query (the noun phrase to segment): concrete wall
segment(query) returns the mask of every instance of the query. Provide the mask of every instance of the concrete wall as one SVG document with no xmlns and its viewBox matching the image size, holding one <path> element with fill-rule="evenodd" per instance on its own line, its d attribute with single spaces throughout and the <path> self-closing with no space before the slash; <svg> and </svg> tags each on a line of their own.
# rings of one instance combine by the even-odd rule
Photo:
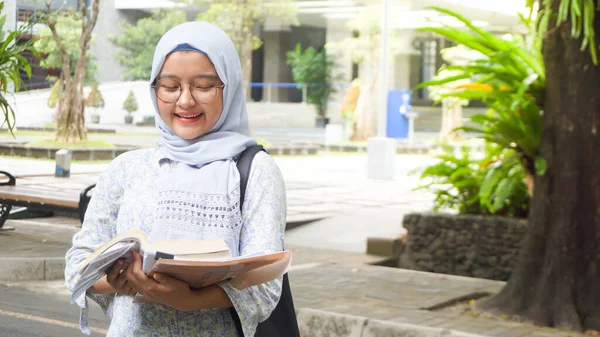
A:
<svg viewBox="0 0 600 337">
<path fill-rule="evenodd" d="M 257 128 L 313 128 L 316 114 L 313 105 L 298 103 L 285 103 L 247 102 L 250 123 Z M 123 124 L 125 113 L 122 109 L 122 105 L 130 89 L 134 91 L 138 104 L 139 110 L 133 114 L 135 123 L 143 120 L 143 116 L 150 116 L 154 114 L 154 108 L 151 104 L 147 81 L 137 81 L 133 82 L 113 82 L 103 83 L 99 87 L 104 98 L 106 105 L 102 112 L 101 123 L 106 124 Z M 49 89 L 16 93 L 17 126 L 43 126 L 52 122 L 53 109 L 48 108 L 46 104 L 49 94 Z M 441 125 L 441 107 L 422 106 L 424 107 L 413 107 L 414 111 L 419 112 L 420 116 L 415 121 L 415 130 L 419 132 L 439 132 Z M 340 123 L 339 108 L 342 97 L 338 94 L 332 97 L 328 111 L 331 123 Z M 476 113 L 483 113 L 486 108 L 463 108 L 463 117 L 467 118 Z M 89 121 L 91 111 L 87 111 L 85 119 Z M 89 94 L 89 88 L 85 88 L 84 95 Z"/>
<path fill-rule="evenodd" d="M 264 103 L 248 102 L 247 106 L 250 124 L 254 128 L 314 128 L 316 114 L 314 106 L 300 103 Z M 138 111 L 133 113 L 135 123 L 142 121 L 144 116 L 153 116 L 155 111 L 151 101 L 147 82 L 143 81 L 127 82 L 105 83 L 98 86 L 105 101 L 105 106 L 101 113 L 101 124 L 123 124 L 126 112 L 121 108 L 131 88 L 134 93 L 138 103 Z M 54 109 L 48 108 L 46 104 L 50 91 L 46 89 L 16 93 L 16 104 L 17 127 L 40 127 L 53 122 Z M 92 110 L 86 110 L 86 121 L 90 121 Z M 88 87 L 84 92 L 86 96 L 90 92 Z"/>
<path fill-rule="evenodd" d="M 334 59 L 335 65 L 333 75 L 337 82 L 350 84 L 352 80 L 352 68 L 353 62 L 350 55 L 339 48 L 328 47 L 327 49 L 329 58 Z M 328 19 L 327 23 L 326 38 L 326 43 L 336 45 L 340 42 L 352 38 L 352 32 L 345 27 L 344 23 L 338 20 Z M 332 123 L 342 123 L 342 119 L 339 113 L 342 102 L 346 92 L 347 86 L 337 88 L 337 92 L 330 96 L 327 115 Z"/>
<path fill-rule="evenodd" d="M 298 103 L 266 103 L 248 102 L 247 107 L 250 126 L 253 128 L 315 128 L 316 110 L 313 105 Z"/>
<path fill-rule="evenodd" d="M 466 215 L 454 215 L 439 213 L 425 213 L 404 215 L 403 226 L 408 230 L 408 239 L 400 258 L 400 268 L 447 274 L 491 279 L 505 281 L 510 276 L 513 266 L 516 261 L 526 233 L 527 219 L 522 219 L 494 216 Z"/>
<path fill-rule="evenodd" d="M 304 308 L 297 309 L 297 318 L 299 327 L 299 331 L 302 336 L 319 337 L 426 337 L 483 337 L 482 335 L 474 334 L 448 329 L 417 325 L 405 323 L 398 323 L 373 319 L 369 319 L 365 317 L 347 315 L 324 311 Z"/>
<path fill-rule="evenodd" d="M 6 15 L 6 19 L 4 29 L 7 30 L 15 30 L 16 28 L 17 10 L 17 1 L 15 0 L 8 0 L 4 1 L 4 7 L 1 14 Z"/>
<path fill-rule="evenodd" d="M 98 20 L 93 35 L 93 43 L 91 47 L 91 52 L 97 58 L 96 62 L 98 66 L 98 72 L 96 76 L 99 82 L 112 82 L 121 80 L 122 67 L 115 61 L 114 55 L 119 49 L 109 39 L 111 35 L 120 33 L 120 27 L 123 22 L 128 22 L 133 24 L 140 18 L 147 14 L 141 11 L 124 11 L 115 9 L 114 0 L 101 0 L 100 4 Z"/>
<path fill-rule="evenodd" d="M 150 100 L 150 95 L 147 82 L 128 82 L 106 83 L 100 85 L 99 89 L 104 97 L 105 105 L 101 112 L 101 118 L 100 122 L 104 124 L 123 124 L 126 112 L 121 108 L 128 94 L 130 89 L 134 91 L 138 104 L 139 110 L 133 113 L 134 119 L 134 123 L 142 120 L 144 115 L 154 115 L 154 109 Z M 52 122 L 55 109 L 51 109 L 47 107 L 46 103 L 49 96 L 49 89 L 24 92 L 16 94 L 17 107 L 16 105 L 17 126 L 43 126 Z M 85 115 L 86 121 L 89 123 L 92 110 L 86 109 Z M 86 97 L 89 92 L 89 88 L 85 88 L 84 93 Z"/>
</svg>

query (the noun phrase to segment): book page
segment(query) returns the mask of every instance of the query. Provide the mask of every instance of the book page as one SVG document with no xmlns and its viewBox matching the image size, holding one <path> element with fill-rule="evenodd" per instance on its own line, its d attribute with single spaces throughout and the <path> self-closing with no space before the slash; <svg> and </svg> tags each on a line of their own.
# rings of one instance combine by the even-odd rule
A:
<svg viewBox="0 0 600 337">
<path fill-rule="evenodd" d="M 81 294 L 86 292 L 88 288 L 92 286 L 96 282 L 105 275 L 108 270 L 118 259 L 127 255 L 131 251 L 136 249 L 139 244 L 135 242 L 119 242 L 115 244 L 91 261 L 85 270 L 80 275 L 79 279 L 75 285 L 71 299 L 72 304 Z"/>
<path fill-rule="evenodd" d="M 186 256 L 192 259 L 202 259 L 206 254 L 206 258 L 220 257 L 219 258 L 232 256 L 231 255 L 229 248 L 225 241 L 221 239 L 216 240 L 166 240 L 153 242 L 147 246 L 147 251 L 157 252 L 158 251 L 179 256 Z"/>
<path fill-rule="evenodd" d="M 241 289 L 249 286 L 266 282 L 271 280 L 284 274 L 287 270 L 291 261 L 291 251 L 284 251 L 275 253 L 265 254 L 250 257 L 244 256 L 217 261 L 193 261 L 178 259 L 160 259 L 155 262 L 148 272 L 149 277 L 156 272 L 165 274 L 181 280 L 187 283 L 192 288 L 200 288 L 226 280 L 233 279 L 237 277 L 244 277 L 235 286 Z"/>
<path fill-rule="evenodd" d="M 111 247 L 117 243 L 122 242 L 126 242 L 137 241 L 139 244 L 139 248 L 143 250 L 147 244 L 147 237 L 145 233 L 140 230 L 134 229 L 120 234 L 114 237 L 110 240 L 99 247 L 83 261 L 79 271 L 82 272 L 86 269 L 88 264 L 93 260 L 106 251 Z"/>
</svg>

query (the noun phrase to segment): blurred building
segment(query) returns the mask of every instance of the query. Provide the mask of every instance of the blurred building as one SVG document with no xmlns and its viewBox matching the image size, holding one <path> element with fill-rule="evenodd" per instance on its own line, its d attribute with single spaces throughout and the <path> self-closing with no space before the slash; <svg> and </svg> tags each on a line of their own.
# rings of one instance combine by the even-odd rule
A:
<svg viewBox="0 0 600 337">
<path fill-rule="evenodd" d="M 348 22 L 352 20 L 362 11 L 374 6 L 380 8 L 382 1 L 376 0 L 297 0 L 300 26 L 293 26 L 271 18 L 255 29 L 264 43 L 253 55 L 252 83 L 265 84 L 251 89 L 251 96 L 254 101 L 297 102 L 302 101 L 302 91 L 285 85 L 293 82 L 291 70 L 286 61 L 286 53 L 300 43 L 304 49 L 309 46 L 319 49 L 331 42 L 337 42 L 352 38 L 358 33 L 348 28 Z M 501 33 L 522 29 L 516 10 L 524 5 L 522 0 L 489 1 L 473 0 L 392 0 L 390 15 L 391 32 L 394 36 L 394 54 L 390 58 L 390 88 L 408 89 L 433 76 L 442 63 L 439 51 L 450 44 L 440 38 L 417 32 L 418 28 L 430 24 L 427 20 L 431 18 L 453 25 L 459 24 L 448 17 L 440 16 L 426 7 L 433 6 L 450 8 L 463 14 L 480 26 Z M 108 34 L 119 34 L 119 22 L 126 21 L 133 23 L 156 8 L 176 8 L 182 6 L 168 0 L 102 0 L 99 20 L 95 31 L 96 39 L 94 50 L 100 68 L 99 79 L 103 81 L 115 81 L 120 79 L 121 69 L 107 50 L 114 49 L 108 38 Z M 337 80 L 343 85 L 370 69 L 366 64 L 354 63 L 351 57 L 340 52 L 331 51 L 336 61 Z M 419 105 L 421 99 L 425 105 L 430 103 L 427 93 L 422 90 L 414 93 L 413 104 Z M 187 11 L 191 21 L 201 9 L 181 7 Z"/>
<path fill-rule="evenodd" d="M 427 9 L 430 5 L 450 8 L 463 14 L 480 26 L 499 33 L 509 32 L 522 29 L 516 10 L 523 6 L 524 0 L 489 1 L 473 0 L 392 0 L 390 11 L 390 33 L 393 37 L 394 46 L 389 69 L 389 88 L 408 89 L 433 76 L 442 63 L 439 50 L 449 46 L 449 42 L 434 36 L 416 31 L 417 29 L 430 24 L 427 20 L 431 18 L 453 26 L 461 23 Z M 253 55 L 252 83 L 265 83 L 251 90 L 251 96 L 254 101 L 269 100 L 279 102 L 298 102 L 302 100 L 302 91 L 283 85 L 293 82 L 291 70 L 286 61 L 286 52 L 294 48 L 300 42 L 304 48 L 312 46 L 318 49 L 323 48 L 327 43 L 343 41 L 358 34 L 346 25 L 362 11 L 374 6 L 379 8 L 382 1 L 372 0 L 297 0 L 300 26 L 294 26 L 269 18 L 265 24 L 254 28 L 264 43 Z M 100 70 L 97 75 L 99 82 L 112 82 L 121 80 L 122 69 L 112 57 L 116 48 L 109 40 L 110 34 L 119 34 L 121 22 L 135 23 L 139 19 L 150 15 L 151 10 L 159 8 L 183 8 L 188 14 L 188 19 L 192 21 L 203 8 L 193 8 L 168 0 L 101 0 L 99 17 L 94 33 L 93 53 Z M 351 56 L 331 49 L 337 65 L 336 70 L 337 80 L 343 84 L 369 71 L 367 64 L 355 63 Z M 34 15 L 39 2 L 35 0 L 8 0 L 6 7 L 13 10 L 17 23 Z M 34 76 L 27 83 L 30 89 L 48 87 L 45 77 L 48 71 L 34 66 Z M 77 0 L 53 0 L 52 9 L 59 10 L 69 7 L 77 7 Z M 430 103 L 426 91 L 414 92 L 413 105 Z"/>
</svg>

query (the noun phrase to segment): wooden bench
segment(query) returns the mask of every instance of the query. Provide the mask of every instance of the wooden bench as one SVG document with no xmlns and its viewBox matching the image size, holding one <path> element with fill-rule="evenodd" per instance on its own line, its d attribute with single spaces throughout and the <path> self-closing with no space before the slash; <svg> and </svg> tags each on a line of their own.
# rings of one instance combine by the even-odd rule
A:
<svg viewBox="0 0 600 337">
<path fill-rule="evenodd" d="M 77 213 L 82 223 L 91 197 L 90 192 L 96 185 L 92 184 L 80 191 L 78 196 L 73 190 L 63 189 L 58 189 L 46 191 L 41 191 L 33 185 L 18 186 L 16 178 L 8 172 L 0 171 L 0 180 L 4 176 L 5 181 L 0 181 L 0 230 L 9 216 L 13 206 L 20 206 L 32 211 L 43 211 Z"/>
</svg>

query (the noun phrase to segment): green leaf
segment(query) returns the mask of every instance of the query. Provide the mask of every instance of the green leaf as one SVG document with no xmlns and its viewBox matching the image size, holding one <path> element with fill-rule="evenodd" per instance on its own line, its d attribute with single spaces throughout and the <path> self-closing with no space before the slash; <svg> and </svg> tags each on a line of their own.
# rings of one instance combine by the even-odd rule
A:
<svg viewBox="0 0 600 337">
<path fill-rule="evenodd" d="M 486 174 L 485 178 L 484 178 L 479 191 L 479 195 L 484 201 L 488 202 L 492 195 L 495 188 L 502 177 L 502 176 L 496 173 L 497 171 L 491 168 Z"/>
<path fill-rule="evenodd" d="M 425 82 L 420 83 L 416 88 L 417 89 L 423 88 L 431 86 L 438 86 L 449 83 L 455 82 L 464 79 L 469 78 L 472 76 L 469 74 L 462 74 L 460 75 L 452 76 L 440 79 L 427 81 Z"/>
<path fill-rule="evenodd" d="M 515 184 L 515 180 L 512 178 L 508 178 L 501 180 L 494 194 L 494 201 L 493 206 L 491 210 L 494 213 L 503 208 L 505 204 L 508 197 L 512 194 Z"/>
<path fill-rule="evenodd" d="M 547 163 L 546 161 L 543 157 L 538 155 L 539 156 L 536 156 L 534 160 L 535 170 L 537 175 L 542 176 L 546 173 L 547 169 Z"/>
<path fill-rule="evenodd" d="M 185 12 L 178 10 L 153 10 L 150 16 L 137 20 L 133 25 L 127 22 L 121 23 L 121 34 L 109 36 L 110 41 L 117 47 L 115 59 L 125 70 L 123 76 L 125 80 L 147 80 L 150 76 L 154 51 L 156 45 L 164 33 L 173 27 L 183 22 L 187 21 Z"/>
</svg>

